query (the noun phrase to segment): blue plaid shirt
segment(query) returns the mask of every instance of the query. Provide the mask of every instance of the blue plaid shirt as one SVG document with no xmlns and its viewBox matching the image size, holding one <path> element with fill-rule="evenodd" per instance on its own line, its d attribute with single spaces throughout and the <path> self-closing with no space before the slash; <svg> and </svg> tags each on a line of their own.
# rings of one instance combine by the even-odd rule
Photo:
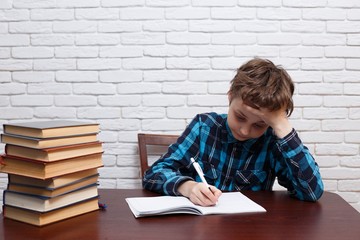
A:
<svg viewBox="0 0 360 240">
<path fill-rule="evenodd" d="M 174 144 L 170 145 L 167 152 L 146 171 L 143 180 L 143 188 L 166 195 L 180 195 L 177 189 L 180 184 L 188 180 L 201 181 L 190 161 L 191 156 L 198 161 L 204 172 L 207 182 L 223 191 L 257 190 L 272 190 L 276 176 L 280 185 L 286 188 L 292 196 L 302 200 L 315 201 L 320 198 L 323 192 L 323 185 L 318 166 L 309 151 L 302 143 L 294 129 L 282 139 L 277 138 L 270 127 L 261 137 L 244 141 L 239 141 L 234 138 L 228 125 L 226 114 L 207 113 L 197 115 Z"/>
</svg>

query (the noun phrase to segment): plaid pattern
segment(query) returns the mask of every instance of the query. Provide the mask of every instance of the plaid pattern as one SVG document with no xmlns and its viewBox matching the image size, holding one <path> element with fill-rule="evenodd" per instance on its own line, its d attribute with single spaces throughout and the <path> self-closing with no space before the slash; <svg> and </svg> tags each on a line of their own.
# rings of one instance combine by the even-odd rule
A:
<svg viewBox="0 0 360 240">
<path fill-rule="evenodd" d="M 302 200 L 315 201 L 320 198 L 323 192 L 323 185 L 318 166 L 309 151 L 302 143 L 294 129 L 285 137 L 280 139 L 275 136 L 271 127 L 259 138 L 245 141 L 239 141 L 234 138 L 228 126 L 226 114 L 207 113 L 197 115 L 174 144 L 170 145 L 168 150 L 145 174 L 143 181 L 143 188 L 166 195 L 180 195 L 176 188 L 183 182 L 190 179 L 199 182 L 201 181 L 190 161 L 191 156 L 198 161 L 204 172 L 207 182 L 223 191 L 250 190 L 256 191 L 261 190 L 272 190 L 276 176 L 279 184 L 288 189 L 290 195 Z"/>
</svg>

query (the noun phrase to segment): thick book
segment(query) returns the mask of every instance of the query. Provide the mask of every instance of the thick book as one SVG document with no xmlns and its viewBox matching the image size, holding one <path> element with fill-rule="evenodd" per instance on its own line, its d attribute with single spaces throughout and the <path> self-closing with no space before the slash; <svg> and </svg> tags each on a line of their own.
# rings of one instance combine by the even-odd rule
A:
<svg viewBox="0 0 360 240">
<path fill-rule="evenodd" d="M 8 182 L 9 184 L 26 186 L 33 187 L 41 188 L 49 190 L 53 190 L 65 187 L 69 185 L 75 184 L 77 182 L 85 180 L 89 178 L 98 178 L 99 174 L 97 168 L 92 168 L 63 175 L 46 179 L 40 179 L 13 174 L 8 174 Z"/>
<path fill-rule="evenodd" d="M 72 204 L 62 208 L 56 210 L 45 212 L 40 212 L 9 206 L 3 206 L 3 214 L 5 218 L 7 218 L 26 223 L 37 226 L 42 226 L 46 225 L 63 220 L 77 216 L 87 213 L 95 211 L 99 209 L 98 204 L 98 197 L 96 197 L 88 200 L 82 201 L 78 203 Z"/>
<path fill-rule="evenodd" d="M 7 155 L 20 157 L 27 158 L 35 160 L 51 162 L 85 155 L 103 152 L 102 146 L 101 142 L 97 141 L 97 142 L 78 144 L 71 145 L 67 146 L 38 149 L 20 146 L 7 144 L 5 146 L 5 152 Z"/>
<path fill-rule="evenodd" d="M 42 138 L 59 137 L 75 135 L 84 134 L 95 133 L 99 133 L 99 124 L 79 121 L 61 120 L 53 120 L 49 121 L 37 121 L 27 122 L 9 123 L 3 125 L 4 133 L 11 134 L 19 135 L 38 138 Z"/>
<path fill-rule="evenodd" d="M 7 144 L 15 145 L 39 149 L 44 148 L 57 147 L 83 143 L 96 142 L 97 140 L 97 133 L 93 133 L 91 134 L 87 134 L 70 136 L 66 137 L 41 138 L 36 138 L 10 134 L 1 134 L 1 142 Z"/>
<path fill-rule="evenodd" d="M 39 212 L 45 212 L 50 211 L 64 207 L 72 204 L 90 199 L 98 196 L 98 191 L 97 184 L 92 184 L 92 185 L 84 187 L 68 193 L 59 196 L 53 197 L 45 197 L 14 192 L 7 190 L 4 191 L 3 196 L 3 204 L 6 206 L 11 206 L 31 210 Z"/>
<path fill-rule="evenodd" d="M 4 155 L 5 156 L 1 156 L 2 160 L 0 163 L 0 172 L 19 175 L 39 179 L 47 179 L 61 176 L 67 174 L 89 169 L 98 168 L 103 166 L 102 157 L 102 152 L 97 154 L 86 155 L 79 157 L 71 158 L 58 161 L 50 162 L 44 162 L 35 160 Z"/>
<path fill-rule="evenodd" d="M 9 182 L 8 185 L 7 190 L 14 192 L 23 193 L 31 195 L 34 195 L 48 197 L 54 197 L 65 194 L 84 187 L 90 185 L 96 184 L 98 181 L 98 175 L 96 175 L 91 177 L 80 179 L 77 181 L 71 184 L 69 184 L 65 186 L 57 188 L 44 188 L 40 187 L 21 184 L 18 184 Z"/>
<path fill-rule="evenodd" d="M 193 214 L 198 215 L 221 214 L 250 213 L 267 212 L 264 208 L 241 193 L 239 192 L 224 192 L 220 197 L 217 204 L 213 206 L 207 207 L 196 205 L 189 200 L 188 198 L 180 196 L 168 196 L 146 197 L 136 197 L 126 198 L 126 202 L 127 202 L 131 211 L 136 218 L 160 215 L 175 214 Z"/>
</svg>

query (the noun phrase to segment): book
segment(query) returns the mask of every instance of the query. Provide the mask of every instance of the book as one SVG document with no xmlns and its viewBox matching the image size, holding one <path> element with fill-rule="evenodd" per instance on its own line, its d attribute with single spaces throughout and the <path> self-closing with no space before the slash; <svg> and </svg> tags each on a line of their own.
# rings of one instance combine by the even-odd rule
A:
<svg viewBox="0 0 360 240">
<path fill-rule="evenodd" d="M 53 197 L 47 197 L 25 194 L 23 193 L 13 192 L 9 190 L 4 190 L 3 197 L 3 204 L 6 206 L 12 206 L 35 211 L 40 212 L 45 212 L 57 209 L 63 207 L 92 198 L 97 197 L 98 193 L 97 184 L 93 184 L 73 191 L 59 196 Z"/>
<path fill-rule="evenodd" d="M 46 225 L 66 219 L 81 215 L 87 213 L 98 210 L 99 209 L 98 204 L 98 198 L 96 197 L 88 200 L 82 201 L 56 210 L 45 212 L 40 212 L 9 206 L 3 206 L 3 214 L 5 218 L 12 219 L 18 221 L 24 222 L 33 225 L 38 226 L 42 226 Z"/>
<path fill-rule="evenodd" d="M 23 122 L 3 124 L 4 133 L 32 137 L 39 138 L 43 138 L 58 137 L 76 135 L 92 133 L 99 133 L 99 124 L 95 123 L 91 123 L 79 121 L 61 120 L 52 120 L 50 121 L 45 121 Z"/>
<path fill-rule="evenodd" d="M 86 155 L 91 154 L 103 152 L 102 146 L 101 142 L 97 141 L 97 142 L 78 144 L 71 145 L 59 147 L 46 148 L 42 149 L 38 149 L 20 146 L 7 144 L 5 146 L 5 152 L 7 155 L 20 157 L 49 162 L 54 161 Z"/>
<path fill-rule="evenodd" d="M 2 161 L 0 165 L 0 172 L 19 175 L 39 179 L 45 179 L 52 178 L 88 169 L 98 168 L 103 166 L 102 157 L 102 153 L 98 153 L 72 158 L 70 158 L 52 162 L 46 162 L 29 159 L 25 158 L 15 157 L 6 155 L 2 156 Z"/>
<path fill-rule="evenodd" d="M 80 179 L 77 181 L 71 184 L 69 184 L 65 186 L 57 188 L 44 188 L 33 186 L 20 184 L 16 184 L 9 182 L 8 185 L 7 190 L 14 192 L 23 193 L 31 195 L 34 195 L 48 197 L 54 197 L 68 193 L 86 186 L 96 184 L 98 180 L 98 175 L 96 175 L 91 177 Z"/>
<path fill-rule="evenodd" d="M 65 137 L 40 138 L 36 138 L 10 134 L 1 134 L 1 142 L 7 144 L 22 146 L 32 148 L 44 148 L 57 147 L 75 144 L 94 142 L 97 141 L 97 133 L 92 133 L 94 134 L 89 134 L 77 135 Z"/>
<path fill-rule="evenodd" d="M 258 212 L 267 212 L 264 208 L 239 192 L 224 192 L 220 197 L 217 204 L 215 206 L 205 207 L 193 204 L 188 198 L 181 196 L 169 196 L 147 197 L 138 197 L 126 198 L 126 201 L 135 218 L 142 217 L 146 217 L 159 215 L 176 214 L 193 214 L 198 215 L 221 214 L 249 213 Z"/>
<path fill-rule="evenodd" d="M 13 174 L 8 174 L 8 183 L 13 184 L 27 186 L 47 189 L 52 190 L 68 186 L 80 181 L 90 178 L 98 177 L 99 175 L 97 168 L 92 168 L 63 175 L 46 179 L 40 179 Z"/>
</svg>

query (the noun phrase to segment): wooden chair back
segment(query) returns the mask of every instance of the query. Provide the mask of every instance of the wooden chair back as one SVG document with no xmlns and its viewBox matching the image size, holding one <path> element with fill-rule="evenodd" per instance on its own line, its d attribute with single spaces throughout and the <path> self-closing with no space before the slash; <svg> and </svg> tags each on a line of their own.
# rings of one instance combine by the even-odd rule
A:
<svg viewBox="0 0 360 240">
<path fill-rule="evenodd" d="M 153 146 L 159 146 L 166 147 L 176 142 L 179 136 L 178 135 L 160 134 L 156 134 L 138 133 L 138 146 L 139 150 L 140 166 L 140 174 L 141 178 L 142 178 L 145 171 L 150 167 L 149 160 L 149 156 L 148 147 Z"/>
</svg>

